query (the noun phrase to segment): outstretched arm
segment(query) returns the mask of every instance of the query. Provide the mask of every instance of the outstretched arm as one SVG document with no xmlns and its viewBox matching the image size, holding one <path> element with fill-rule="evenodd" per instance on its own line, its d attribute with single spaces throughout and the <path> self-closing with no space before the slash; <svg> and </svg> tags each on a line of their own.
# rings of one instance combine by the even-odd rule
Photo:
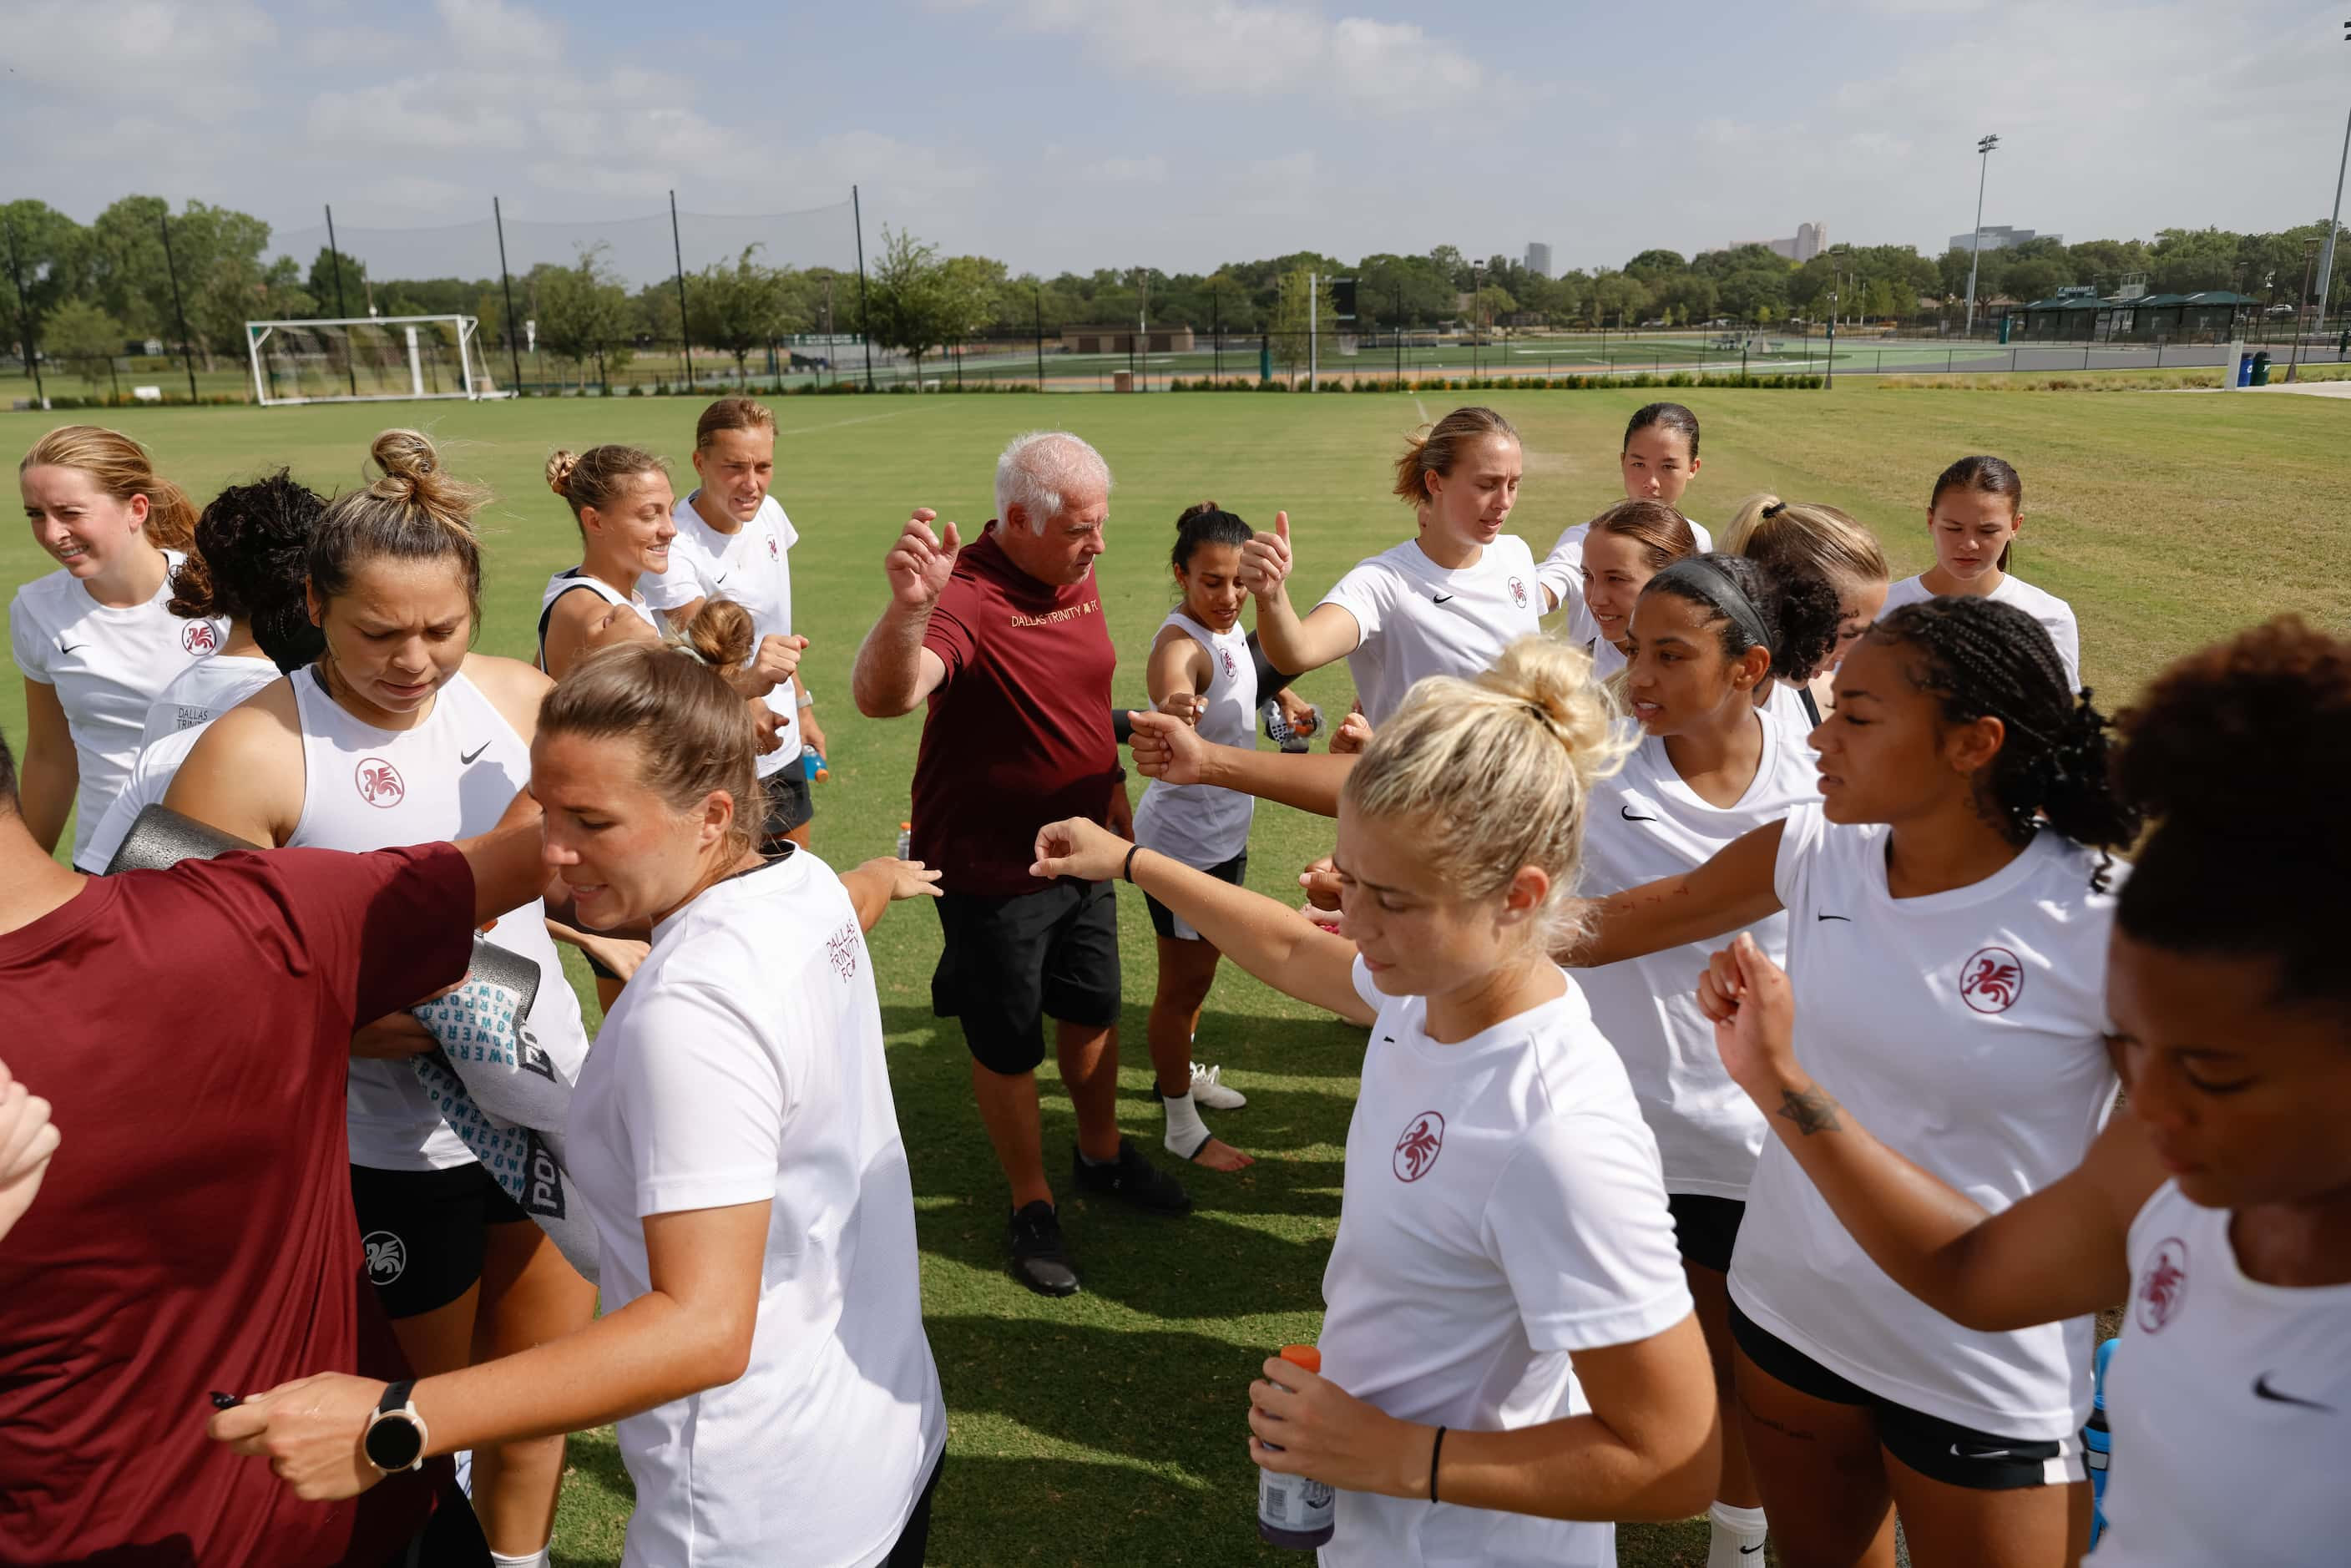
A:
<svg viewBox="0 0 2351 1568">
<path fill-rule="evenodd" d="M 1765 918 L 1782 907 L 1773 876 L 1783 823 L 1774 821 L 1743 835 L 1692 871 L 1611 894 L 1597 900 L 1584 936 L 1573 948 L 1553 955 L 1561 964 L 1591 968 L 1723 936 Z"/>
<path fill-rule="evenodd" d="M 928 508 L 917 508 L 883 562 L 893 598 L 858 650 L 852 671 L 852 695 L 860 712 L 869 717 L 894 717 L 912 711 L 946 680 L 946 664 L 923 643 L 932 613 L 950 577 L 960 543 L 955 523 L 947 523 L 943 538 L 929 528 L 936 514 Z"/>
<path fill-rule="evenodd" d="M 1354 944 L 1320 930 L 1282 904 L 1226 883 L 1154 851 L 1136 849 L 1100 826 L 1080 818 L 1049 825 L 1039 833 L 1033 875 L 1048 878 L 1069 876 L 1090 881 L 1111 880 L 1126 869 L 1135 883 L 1196 928 L 1207 941 L 1260 979 L 1291 996 L 1364 1025 L 1376 1016 L 1354 988 L 1353 975 Z"/>
<path fill-rule="evenodd" d="M 1320 604 L 1301 619 L 1291 605 L 1286 584 L 1293 564 L 1286 512 L 1278 513 L 1273 530 L 1260 530 L 1243 548 L 1240 580 L 1257 599 L 1259 640 L 1268 658 L 1277 668 L 1301 675 L 1353 652 L 1361 642 L 1361 628 L 1354 615 L 1339 604 Z"/>
<path fill-rule="evenodd" d="M 1336 817 L 1342 789 L 1357 758 L 1350 755 L 1266 752 L 1205 742 L 1189 726 L 1167 714 L 1139 712 L 1133 715 L 1131 743 L 1138 771 L 1173 784 L 1204 783 L 1252 795 L 1319 815 Z"/>
<path fill-rule="evenodd" d="M 2095 1312 L 2125 1297 L 2130 1286 L 2126 1243 L 2131 1219 L 2166 1176 L 2137 1119 L 2126 1113 L 2112 1120 L 2076 1170 L 1996 1215 L 1877 1140 L 1797 1061 L 1792 1037 L 1796 1024 L 1789 980 L 1743 932 L 1714 959 L 1700 983 L 1698 1003 L 1714 1021 L 1718 1046 L 1731 1075 L 1750 1095 L 1844 1226 L 1879 1267 L 1920 1300 L 1962 1325 L 1986 1332 L 2006 1332 Z"/>
</svg>

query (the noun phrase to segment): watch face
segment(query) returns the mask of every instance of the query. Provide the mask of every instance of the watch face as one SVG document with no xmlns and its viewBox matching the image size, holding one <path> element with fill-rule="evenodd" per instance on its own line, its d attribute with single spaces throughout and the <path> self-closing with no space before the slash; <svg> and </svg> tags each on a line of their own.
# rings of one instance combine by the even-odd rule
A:
<svg viewBox="0 0 2351 1568">
<path fill-rule="evenodd" d="M 381 1416 L 374 1422 L 366 1434 L 364 1450 L 371 1462 L 378 1469 L 387 1472 L 404 1470 L 415 1464 L 420 1457 L 423 1436 L 418 1425 L 404 1414 L 394 1412 Z"/>
</svg>

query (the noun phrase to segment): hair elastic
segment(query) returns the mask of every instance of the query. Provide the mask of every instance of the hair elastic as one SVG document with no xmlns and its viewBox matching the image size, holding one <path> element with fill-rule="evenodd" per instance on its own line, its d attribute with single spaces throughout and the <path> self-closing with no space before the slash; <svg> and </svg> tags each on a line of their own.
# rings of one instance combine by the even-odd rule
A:
<svg viewBox="0 0 2351 1568">
<path fill-rule="evenodd" d="M 1777 499 L 1763 506 L 1760 514 L 1761 517 L 1767 519 L 1772 518 L 1788 509 L 1788 503 Z"/>
<path fill-rule="evenodd" d="M 1750 639 L 1750 644 L 1773 651 L 1775 645 L 1762 617 L 1750 597 L 1734 578 L 1701 557 L 1693 556 L 1673 562 L 1651 578 L 1650 590 L 1662 583 L 1677 582 L 1690 589 L 1733 621 Z"/>
</svg>

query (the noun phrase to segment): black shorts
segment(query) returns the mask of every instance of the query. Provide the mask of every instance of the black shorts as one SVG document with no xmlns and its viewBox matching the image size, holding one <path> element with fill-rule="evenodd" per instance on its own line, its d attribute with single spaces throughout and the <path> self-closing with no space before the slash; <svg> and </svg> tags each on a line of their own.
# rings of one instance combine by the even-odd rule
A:
<svg viewBox="0 0 2351 1568">
<path fill-rule="evenodd" d="M 1144 896 L 1147 913 L 1153 928 L 1159 936 L 1174 940 L 1202 940 L 1196 932 L 1181 936 L 1175 928 L 1176 918 L 1174 912 L 1146 893 Z M 1249 857 L 1245 851 L 1228 861 L 1204 869 L 1207 874 L 1236 886 L 1244 885 Z"/>
<path fill-rule="evenodd" d="M 1121 1007 L 1121 977 L 1113 883 L 1063 881 L 1036 892 L 1006 896 L 946 894 L 935 901 L 946 942 L 931 987 L 935 1015 L 960 1019 L 968 1049 L 980 1065 L 1001 1075 L 1032 1071 L 1044 1058 L 1043 1020 L 1047 1018 L 1093 1028 L 1115 1025 Z"/>
<path fill-rule="evenodd" d="M 761 779 L 767 810 L 760 835 L 764 842 L 781 838 L 813 820 L 813 799 L 805 774 L 805 758 L 795 758 L 785 767 Z"/>
<path fill-rule="evenodd" d="M 1678 1249 L 1684 1260 L 1727 1275 L 1745 1207 L 1743 1200 L 1711 1196 L 1677 1193 L 1668 1195 L 1669 1210 L 1674 1221 Z"/>
<path fill-rule="evenodd" d="M 1931 1479 L 1964 1489 L 1991 1491 L 2030 1489 L 2085 1480 L 2086 1472 L 2078 1437 L 2044 1441 L 2011 1437 L 1970 1428 L 1901 1406 L 1854 1384 L 1761 1328 L 1732 1301 L 1729 1325 L 1737 1345 L 1759 1370 L 1801 1393 L 1833 1404 L 1870 1408 L 1876 1416 L 1880 1443 L 1895 1458 Z"/>
<path fill-rule="evenodd" d="M 366 1251 L 369 1275 L 387 1316 L 395 1320 L 423 1314 L 457 1300 L 481 1278 L 488 1225 L 533 1222 L 479 1163 L 443 1170 L 408 1171 L 351 1166 L 350 1173 L 354 1208 Z"/>
</svg>

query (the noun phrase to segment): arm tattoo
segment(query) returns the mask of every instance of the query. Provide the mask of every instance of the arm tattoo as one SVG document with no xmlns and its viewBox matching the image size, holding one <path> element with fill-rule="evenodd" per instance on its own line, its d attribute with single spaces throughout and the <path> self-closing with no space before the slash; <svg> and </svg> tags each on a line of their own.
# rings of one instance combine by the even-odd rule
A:
<svg viewBox="0 0 2351 1568">
<path fill-rule="evenodd" d="M 1783 1104 L 1776 1113 L 1792 1121 L 1802 1134 L 1808 1136 L 1817 1132 L 1839 1130 L 1841 1104 L 1823 1090 L 1815 1086 L 1802 1091 L 1783 1091 Z"/>
</svg>

